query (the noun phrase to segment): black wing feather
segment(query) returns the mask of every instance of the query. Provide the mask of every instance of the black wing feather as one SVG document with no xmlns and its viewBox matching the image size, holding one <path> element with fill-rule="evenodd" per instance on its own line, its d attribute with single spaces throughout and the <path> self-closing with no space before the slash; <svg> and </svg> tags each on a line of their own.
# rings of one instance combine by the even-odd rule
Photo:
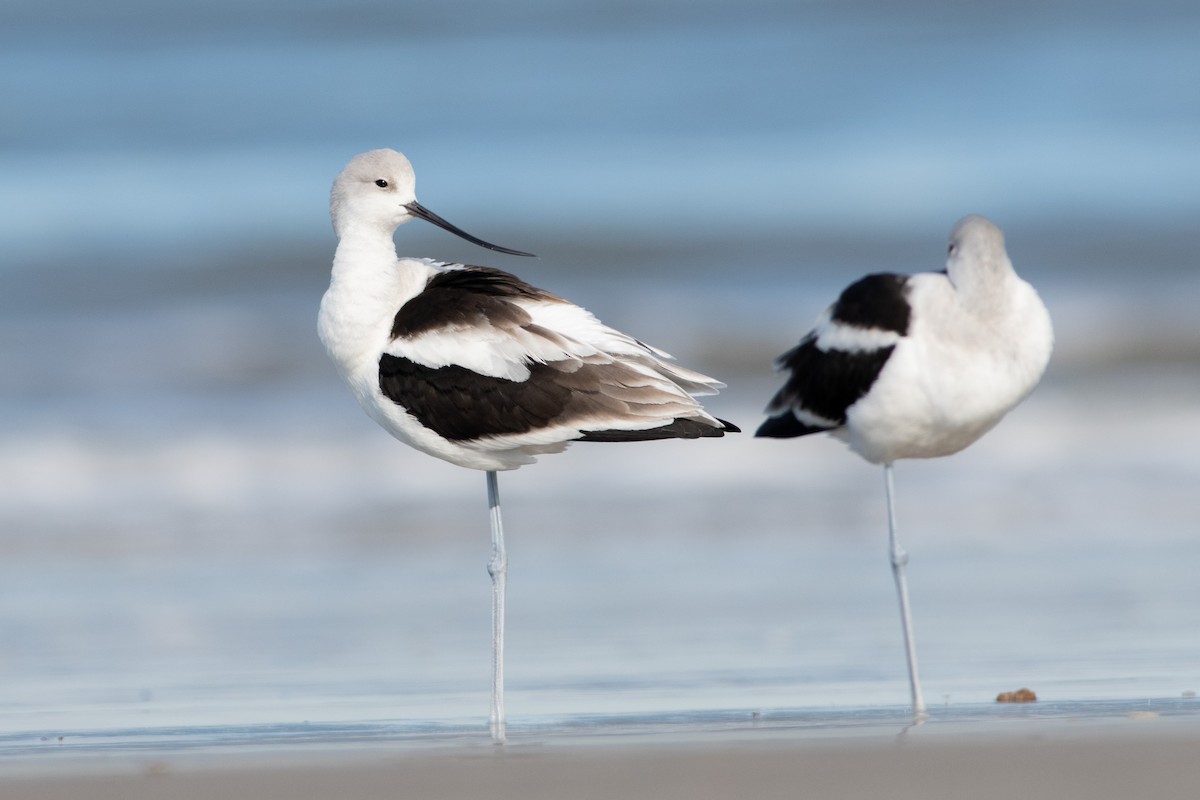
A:
<svg viewBox="0 0 1200 800">
<path fill-rule="evenodd" d="M 484 322 L 499 328 L 527 325 L 531 320 L 524 310 L 509 301 L 518 297 L 543 301 L 565 302 L 560 299 L 523 281 L 512 274 L 492 268 L 468 266 L 439 272 L 430 279 L 423 291 L 400 308 L 394 318 L 391 333 L 392 339 L 414 337 L 424 332 L 442 327 L 467 326 Z"/>
<path fill-rule="evenodd" d="M 464 441 L 489 436 L 526 433 L 533 430 L 560 425 L 576 426 L 583 432 L 582 441 L 626 441 L 714 436 L 739 429 L 726 422 L 720 428 L 702 420 L 679 418 L 666 425 L 641 431 L 608 430 L 602 422 L 663 402 L 663 392 L 647 385 L 643 376 L 617 360 L 591 364 L 577 359 L 558 362 L 526 361 L 530 376 L 522 382 L 484 375 L 456 364 L 432 368 L 386 352 L 379 360 L 379 384 L 381 393 L 402 407 L 422 425 L 450 441 Z M 529 314 L 512 300 L 525 299 L 541 302 L 567 302 L 500 270 L 481 267 L 463 267 L 435 273 L 422 292 L 403 305 L 393 320 L 391 339 L 412 338 L 444 326 L 466 331 L 473 327 L 514 330 L 519 329 L 554 341 L 559 335 L 534 324 Z M 588 430 L 589 421 L 598 427 Z"/>
</svg>

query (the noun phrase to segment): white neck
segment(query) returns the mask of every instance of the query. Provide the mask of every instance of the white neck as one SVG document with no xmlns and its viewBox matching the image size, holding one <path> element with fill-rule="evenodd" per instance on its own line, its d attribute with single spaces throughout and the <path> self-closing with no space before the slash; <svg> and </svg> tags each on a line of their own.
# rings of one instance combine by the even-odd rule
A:
<svg viewBox="0 0 1200 800">
<path fill-rule="evenodd" d="M 986 317 L 1005 314 L 1011 297 L 1011 289 L 1012 283 L 1019 280 L 1006 254 L 1001 253 L 978 261 L 968 270 L 957 270 L 954 263 L 948 264 L 948 274 L 963 305 L 977 315 Z"/>
<path fill-rule="evenodd" d="M 321 339 L 331 357 L 344 374 L 350 374 L 364 365 L 364 359 L 373 362 L 386 344 L 393 318 L 401 305 L 418 290 L 423 277 L 403 268 L 404 262 L 399 261 L 390 235 L 376 228 L 356 226 L 343 230 L 334 258 L 330 285 L 321 302 L 318 330 Z"/>
<path fill-rule="evenodd" d="M 335 253 L 333 268 L 333 279 L 339 279 L 339 273 L 344 274 L 362 271 L 380 271 L 397 259 L 394 243 L 390 233 L 373 226 L 361 225 L 350 225 L 339 230 L 339 243 Z"/>
</svg>

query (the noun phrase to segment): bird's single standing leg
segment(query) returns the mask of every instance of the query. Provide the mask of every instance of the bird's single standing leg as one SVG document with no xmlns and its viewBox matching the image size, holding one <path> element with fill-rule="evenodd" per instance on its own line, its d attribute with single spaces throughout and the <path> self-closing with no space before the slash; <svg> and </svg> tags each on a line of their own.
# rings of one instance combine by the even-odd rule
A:
<svg viewBox="0 0 1200 800">
<path fill-rule="evenodd" d="M 884 465 L 888 520 L 890 557 L 899 600 L 912 697 L 913 711 L 915 717 L 922 718 L 927 715 L 920 682 L 905 570 L 909 555 L 900 545 L 897 538 L 893 492 L 893 476 L 892 463 Z"/>
<path fill-rule="evenodd" d="M 496 471 L 487 471 L 488 506 L 490 515 L 492 550 L 487 569 L 492 580 L 492 658 L 493 674 L 490 721 L 492 739 L 498 744 L 505 742 L 504 685 L 504 633 L 507 557 L 504 543 L 497 475 Z"/>
</svg>

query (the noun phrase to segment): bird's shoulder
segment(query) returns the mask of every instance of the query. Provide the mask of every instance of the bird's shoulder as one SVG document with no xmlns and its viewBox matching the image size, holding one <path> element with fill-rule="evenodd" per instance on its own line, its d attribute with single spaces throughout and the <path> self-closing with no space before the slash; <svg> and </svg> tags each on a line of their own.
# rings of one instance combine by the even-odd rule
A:
<svg viewBox="0 0 1200 800">
<path fill-rule="evenodd" d="M 425 291 L 433 294 L 444 293 L 467 293 L 498 297 L 517 297 L 539 300 L 561 300 L 550 293 L 534 286 L 513 274 L 496 268 L 463 264 L 438 262 L 425 287 Z"/>
<path fill-rule="evenodd" d="M 903 336 L 907 334 L 911 322 L 912 308 L 909 297 L 912 286 L 912 276 L 895 273 L 873 273 L 859 279 L 844 289 L 830 310 L 830 318 L 833 323 L 863 329 L 891 331 Z"/>
<path fill-rule="evenodd" d="M 491 327 L 508 328 L 527 325 L 531 319 L 525 309 L 531 304 L 544 303 L 559 304 L 565 301 L 526 282 L 513 274 L 494 268 L 459 264 L 435 263 L 423 289 L 403 304 L 394 316 L 391 334 L 393 339 L 410 338 L 441 328 L 450 327 L 459 328 L 482 324 Z"/>
</svg>

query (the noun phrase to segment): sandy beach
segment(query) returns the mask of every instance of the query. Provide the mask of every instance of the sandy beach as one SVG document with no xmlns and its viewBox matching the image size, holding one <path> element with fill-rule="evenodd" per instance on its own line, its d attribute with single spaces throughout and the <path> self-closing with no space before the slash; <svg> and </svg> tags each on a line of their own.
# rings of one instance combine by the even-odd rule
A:
<svg viewBox="0 0 1200 800">
<path fill-rule="evenodd" d="M 727 744 L 482 749 L 368 758 L 294 758 L 256 763 L 234 758 L 207 766 L 178 769 L 155 761 L 138 773 L 56 776 L 0 782 L 4 797 L 13 800 L 85 797 L 95 800 L 137 800 L 141 798 L 321 798 L 508 798 L 530 800 L 545 798 L 653 798 L 784 797 L 1034 799 L 1039 798 L 1194 798 L 1200 784 L 1200 736 L 1108 735 L 1085 739 L 1000 741 L 982 739 L 910 746 L 882 742 Z"/>
</svg>

